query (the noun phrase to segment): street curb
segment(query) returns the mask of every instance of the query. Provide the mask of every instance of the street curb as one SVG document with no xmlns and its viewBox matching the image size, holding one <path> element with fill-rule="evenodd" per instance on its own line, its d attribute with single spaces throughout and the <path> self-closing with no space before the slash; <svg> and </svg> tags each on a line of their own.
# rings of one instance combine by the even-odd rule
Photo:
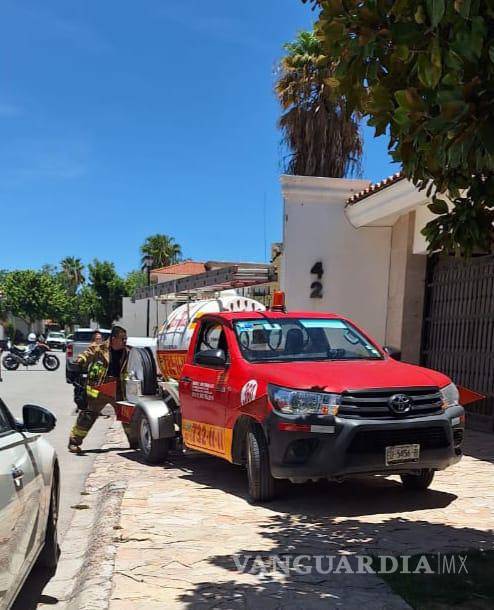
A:
<svg viewBox="0 0 494 610">
<path fill-rule="evenodd" d="M 108 608 L 112 585 L 112 579 L 116 549 L 114 541 L 120 518 L 121 507 L 124 494 L 127 488 L 127 480 L 120 474 L 104 484 L 98 476 L 98 467 L 105 465 L 106 452 L 94 461 L 92 472 L 88 475 L 78 503 L 72 508 L 76 509 L 62 543 L 57 572 L 44 589 L 38 609 L 47 610 L 55 606 L 58 610 L 104 610 Z M 108 430 L 103 450 L 120 445 L 122 431 L 115 429 L 114 424 Z"/>
<path fill-rule="evenodd" d="M 105 485 L 100 492 L 93 526 L 82 566 L 75 581 L 66 610 L 99 610 L 108 608 L 110 595 L 112 587 L 112 577 L 116 552 L 116 546 L 112 544 L 119 521 L 122 501 L 127 485 L 126 481 L 117 481 Z"/>
</svg>

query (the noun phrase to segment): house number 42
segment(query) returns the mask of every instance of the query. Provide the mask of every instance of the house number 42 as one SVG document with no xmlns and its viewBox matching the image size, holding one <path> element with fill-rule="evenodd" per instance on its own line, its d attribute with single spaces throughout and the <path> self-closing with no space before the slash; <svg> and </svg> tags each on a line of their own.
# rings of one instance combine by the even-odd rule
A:
<svg viewBox="0 0 494 610">
<path fill-rule="evenodd" d="M 312 282 L 310 287 L 311 289 L 310 298 L 322 298 L 323 294 L 323 285 L 321 281 L 322 277 L 324 273 L 323 265 L 321 261 L 314 264 L 310 271 L 311 275 L 317 275 L 317 281 Z"/>
</svg>

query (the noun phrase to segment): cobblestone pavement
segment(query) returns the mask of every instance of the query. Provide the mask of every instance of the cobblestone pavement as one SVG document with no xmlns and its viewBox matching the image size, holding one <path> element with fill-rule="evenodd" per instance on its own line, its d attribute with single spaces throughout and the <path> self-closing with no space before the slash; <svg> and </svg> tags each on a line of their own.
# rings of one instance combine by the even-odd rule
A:
<svg viewBox="0 0 494 610">
<path fill-rule="evenodd" d="M 339 484 L 288 485 L 284 498 L 265 506 L 254 506 L 247 503 L 245 474 L 243 470 L 218 459 L 196 453 L 174 454 L 165 465 L 153 467 L 141 463 L 138 452 L 119 449 L 124 441 L 119 425 L 114 423 L 109 439 L 108 452 L 97 458 L 95 470 L 88 482 L 89 491 L 98 489 L 113 480 L 128 479 L 122 503 L 120 522 L 114 540 L 116 551 L 110 610 L 134 610 L 188 608 L 355 608 L 362 604 L 367 608 L 408 608 L 376 575 L 340 574 L 277 574 L 243 573 L 236 569 L 234 555 L 242 562 L 245 556 L 325 555 L 380 554 L 403 555 L 424 552 L 439 552 L 477 548 L 494 548 L 494 435 L 471 432 L 467 435 L 464 459 L 452 468 L 437 474 L 430 490 L 424 493 L 406 491 L 397 480 L 380 478 L 354 480 Z"/>
</svg>

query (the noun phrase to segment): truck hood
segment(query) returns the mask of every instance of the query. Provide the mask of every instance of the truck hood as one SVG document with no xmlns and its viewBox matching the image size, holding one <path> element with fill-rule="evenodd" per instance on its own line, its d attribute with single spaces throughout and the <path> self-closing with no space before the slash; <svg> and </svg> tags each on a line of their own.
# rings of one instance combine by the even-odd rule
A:
<svg viewBox="0 0 494 610">
<path fill-rule="evenodd" d="M 262 377 L 264 382 L 296 389 L 317 390 L 338 393 L 349 390 L 388 388 L 399 388 L 429 386 L 445 387 L 452 381 L 445 375 L 436 371 L 413 365 L 398 362 L 392 359 L 351 361 L 315 362 L 266 363 L 254 365 L 258 378 Z"/>
</svg>

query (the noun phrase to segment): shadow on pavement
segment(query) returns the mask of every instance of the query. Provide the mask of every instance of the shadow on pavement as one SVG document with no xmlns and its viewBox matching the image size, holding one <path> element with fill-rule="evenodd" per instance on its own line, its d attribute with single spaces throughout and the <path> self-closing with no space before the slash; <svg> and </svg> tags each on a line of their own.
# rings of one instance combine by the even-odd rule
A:
<svg viewBox="0 0 494 610">
<path fill-rule="evenodd" d="M 53 597 L 41 594 L 43 590 L 54 575 L 41 568 L 35 566 L 24 584 L 11 609 L 12 610 L 35 610 L 39 604 L 54 605 L 58 604 L 58 599 Z"/>
<path fill-rule="evenodd" d="M 445 508 L 458 497 L 454 494 L 431 489 L 424 492 L 416 492 L 405 490 L 399 482 L 381 477 L 360 477 L 337 483 L 324 481 L 299 485 L 284 483 L 281 498 L 265 506 L 277 512 L 286 512 L 292 514 L 302 513 L 306 516 L 321 515 L 336 517 L 356 517 L 368 515 L 388 514 L 392 512 L 408 512 L 429 509 Z M 178 476 L 192 481 L 206 487 L 218 489 L 246 500 L 248 499 L 246 473 L 244 468 L 229 463 L 219 458 L 193 452 L 188 452 L 184 454 L 172 452 L 166 463 L 153 466 L 165 470 L 170 467 L 181 472 Z M 129 451 L 118 453 L 121 457 L 140 463 L 145 463 L 139 452 Z M 365 494 L 365 502 L 360 501 L 361 496 Z"/>
<path fill-rule="evenodd" d="M 371 574 L 359 573 L 359 557 L 365 556 L 377 559 L 376 570 L 389 568 L 389 556 L 399 557 L 434 552 L 439 548 L 443 552 L 465 551 L 473 546 L 494 549 L 494 535 L 471 528 L 458 528 L 421 521 L 409 521 L 399 517 L 376 523 L 369 523 L 354 519 L 336 520 L 308 515 L 283 514 L 270 517 L 267 521 L 259 524 L 256 533 L 265 541 L 261 548 L 243 546 L 232 553 L 208 557 L 206 563 L 224 571 L 224 577 L 196 582 L 178 598 L 185 607 L 196 610 L 204 608 L 317 608 L 356 607 L 360 604 L 371 609 L 402 607 L 389 604 L 389 598 L 384 604 L 386 587 Z M 430 568 L 434 574 L 440 574 L 444 567 L 442 554 L 431 559 Z M 462 608 L 494 608 L 494 599 L 481 606 L 465 604 Z M 464 571 L 458 573 L 457 578 L 466 580 L 470 577 Z M 398 559 L 398 570 L 404 570 L 403 559 Z M 430 609 L 451 607 L 446 605 L 430 605 Z M 253 576 L 247 577 L 239 572 L 244 572 Z M 270 548 L 266 551 L 266 539 Z M 344 556 L 346 563 L 340 564 Z"/>
<path fill-rule="evenodd" d="M 465 440 L 463 448 L 463 452 L 465 456 L 469 456 L 479 460 L 489 462 L 494 464 L 494 433 L 490 432 L 482 432 L 470 430 L 466 430 L 465 436 Z"/>
<path fill-rule="evenodd" d="M 428 552 L 462 551 L 473 548 L 494 549 L 494 531 L 477 530 L 473 527 L 459 527 L 402 517 L 400 514 L 429 509 L 443 509 L 456 499 L 456 495 L 431 489 L 424 492 L 412 492 L 403 488 L 399 482 L 376 477 L 350 480 L 341 484 L 287 485 L 283 497 L 263 507 L 277 512 L 260 515 L 260 521 L 253 526 L 253 546 L 241 546 L 232 553 L 208 557 L 206 563 L 224 570 L 224 577 L 194 583 L 190 590 L 181 594 L 180 601 L 195 610 L 214 604 L 214 608 L 256 608 L 278 603 L 279 607 L 300 608 L 348 606 L 349 600 L 346 596 L 355 589 L 356 595 L 377 586 L 369 574 L 324 574 L 317 570 L 317 557 L 324 558 L 323 568 L 328 566 L 332 555 L 335 567 L 343 555 L 347 556 L 353 569 L 358 567 L 356 555 L 380 556 L 384 555 L 403 556 Z M 182 464 L 183 476 L 208 487 L 215 487 L 245 498 L 246 483 L 244 472 L 218 460 L 214 465 L 206 458 L 203 465 L 196 459 L 190 469 Z M 292 569 L 289 573 L 263 574 L 250 581 L 238 573 L 239 568 L 247 559 L 246 568 L 256 575 L 256 555 L 272 566 L 274 557 L 284 561 L 301 555 L 307 556 L 304 562 L 313 570 L 305 574 Z M 370 602 L 369 607 L 378 608 Z"/>
<path fill-rule="evenodd" d="M 92 449 L 83 449 L 82 452 L 84 454 L 103 454 L 118 451 L 128 451 L 128 448 L 122 447 L 108 447 L 110 448 Z M 119 455 L 123 455 L 121 452 Z"/>
</svg>

